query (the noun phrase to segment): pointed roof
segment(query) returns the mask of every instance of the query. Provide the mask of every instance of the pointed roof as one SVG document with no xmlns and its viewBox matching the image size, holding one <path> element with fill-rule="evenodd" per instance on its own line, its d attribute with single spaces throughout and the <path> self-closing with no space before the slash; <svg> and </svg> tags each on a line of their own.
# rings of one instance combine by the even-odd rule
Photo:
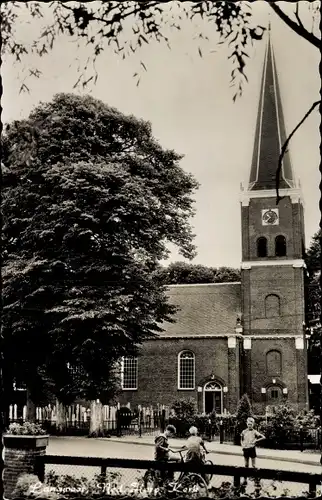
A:
<svg viewBox="0 0 322 500">
<path fill-rule="evenodd" d="M 268 38 L 264 61 L 259 104 L 251 169 L 249 183 L 249 190 L 267 190 L 276 188 L 276 171 L 281 148 L 287 137 L 285 129 L 281 98 L 273 50 L 270 35 L 270 26 L 268 32 Z M 289 154 L 287 151 L 284 156 L 280 181 L 280 188 L 295 188 L 295 183 Z"/>
</svg>

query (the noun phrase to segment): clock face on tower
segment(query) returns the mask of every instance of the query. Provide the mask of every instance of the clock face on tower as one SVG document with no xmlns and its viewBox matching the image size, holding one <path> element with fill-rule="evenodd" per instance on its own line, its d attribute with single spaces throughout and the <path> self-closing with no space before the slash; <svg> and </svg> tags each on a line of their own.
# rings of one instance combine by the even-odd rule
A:
<svg viewBox="0 0 322 500">
<path fill-rule="evenodd" d="M 264 209 L 260 212 L 262 212 L 262 225 L 278 225 L 279 223 L 279 214 L 278 209 Z"/>
</svg>

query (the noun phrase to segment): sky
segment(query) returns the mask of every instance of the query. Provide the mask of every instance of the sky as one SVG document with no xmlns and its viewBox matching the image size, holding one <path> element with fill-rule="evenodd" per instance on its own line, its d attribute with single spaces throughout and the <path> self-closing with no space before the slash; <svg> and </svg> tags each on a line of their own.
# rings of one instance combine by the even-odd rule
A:
<svg viewBox="0 0 322 500">
<path fill-rule="evenodd" d="M 74 92 L 78 94 L 90 94 L 126 114 L 132 114 L 151 122 L 153 134 L 164 148 L 173 149 L 184 156 L 181 165 L 184 170 L 193 174 L 201 185 L 194 198 L 196 214 L 192 221 L 198 255 L 192 262 L 215 267 L 223 266 L 240 267 L 241 256 L 240 184 L 247 185 L 251 162 L 265 45 L 265 40 L 256 44 L 250 51 L 246 70 L 248 81 L 244 86 L 242 97 L 233 102 L 234 89 L 229 87 L 231 63 L 227 58 L 227 47 L 217 44 L 218 37 L 212 24 L 205 21 L 197 23 L 186 21 L 180 31 L 167 30 L 171 51 L 165 44 L 153 42 L 132 56 L 124 60 L 107 47 L 95 66 L 99 74 L 98 82 L 85 90 L 72 88 L 78 77 L 76 68 L 87 60 L 88 48 L 78 49 L 75 41 L 62 36 L 57 41 L 52 52 L 40 59 L 30 55 L 19 65 L 9 57 L 4 58 L 2 72 L 4 90 L 2 100 L 4 123 L 27 117 L 30 112 L 39 102 L 48 101 L 58 92 Z M 319 71 L 320 54 L 316 48 L 297 35 L 278 18 L 266 2 L 255 2 L 252 7 L 254 18 L 265 27 L 271 21 L 271 34 L 279 81 L 287 133 L 291 132 L 319 95 L 321 85 Z M 305 204 L 306 245 L 319 226 L 319 173 L 320 115 L 316 109 L 292 140 L 289 150 L 295 175 L 301 182 Z M 39 21 L 30 24 L 22 11 L 16 26 L 17 40 L 27 43 L 41 31 L 42 26 Z M 19 93 L 24 68 L 37 67 L 42 73 L 40 78 L 29 81 L 30 93 Z M 304 20 L 309 26 L 311 19 L 305 2 L 301 1 L 300 10 Z M 172 246 L 169 261 L 184 260 Z M 201 30 L 210 40 L 195 40 L 195 34 Z M 287 11 L 294 10 L 294 4 L 278 3 Z M 139 87 L 133 75 L 138 70 L 141 77 Z M 147 71 L 143 71 L 140 61 L 144 61 Z M 49 20 L 51 15 L 48 7 L 46 15 Z M 202 57 L 197 53 L 200 46 Z"/>
</svg>

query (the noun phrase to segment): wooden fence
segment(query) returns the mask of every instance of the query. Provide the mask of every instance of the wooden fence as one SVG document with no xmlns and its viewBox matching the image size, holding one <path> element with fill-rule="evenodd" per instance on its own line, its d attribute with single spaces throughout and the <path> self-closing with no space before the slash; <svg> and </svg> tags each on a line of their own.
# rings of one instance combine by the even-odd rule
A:
<svg viewBox="0 0 322 500">
<path fill-rule="evenodd" d="M 164 463 L 148 460 L 140 460 L 112 458 L 45 455 L 37 457 L 37 472 L 39 479 L 43 482 L 46 476 L 46 465 L 69 466 L 69 475 L 71 466 L 78 468 L 81 466 L 90 468 L 97 467 L 102 477 L 106 476 L 108 469 L 128 471 L 128 475 L 135 470 L 143 471 L 150 469 L 164 470 L 173 472 L 178 471 L 192 472 L 211 475 L 215 478 L 231 476 L 232 480 L 232 485 L 237 491 L 241 486 L 241 478 L 256 478 L 258 481 L 263 480 L 269 480 L 287 483 L 292 483 L 299 486 L 295 498 L 299 497 L 301 485 L 308 485 L 308 493 L 304 496 L 311 498 L 316 496 L 317 490 L 317 486 L 321 485 L 321 474 L 313 473 L 288 471 L 284 470 L 246 468 L 237 466 L 215 465 L 206 464 L 202 466 L 194 464 L 181 462 L 181 463 Z"/>
<path fill-rule="evenodd" d="M 163 427 L 169 418 L 169 408 L 163 405 L 157 405 L 157 407 L 139 407 L 132 410 L 129 403 L 121 408 L 120 404 L 114 406 L 108 405 L 103 405 L 103 425 L 106 432 L 122 431 L 122 433 L 133 434 L 153 433 Z M 66 424 L 66 431 L 72 432 L 78 430 L 82 433 L 87 433 L 90 427 L 91 413 L 90 407 L 79 404 L 66 406 L 64 415 Z M 58 410 L 57 405 L 49 405 L 42 407 L 36 407 L 36 422 L 45 425 L 49 431 L 53 431 L 56 427 Z M 9 409 L 9 418 L 10 422 L 22 422 L 26 421 L 27 413 L 27 407 L 20 408 L 16 405 L 11 405 Z"/>
</svg>

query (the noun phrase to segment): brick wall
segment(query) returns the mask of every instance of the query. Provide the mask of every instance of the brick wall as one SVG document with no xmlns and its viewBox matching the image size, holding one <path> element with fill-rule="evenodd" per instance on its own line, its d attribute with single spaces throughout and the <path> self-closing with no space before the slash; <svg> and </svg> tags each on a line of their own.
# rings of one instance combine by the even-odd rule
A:
<svg viewBox="0 0 322 500">
<path fill-rule="evenodd" d="M 302 225 L 303 221 L 301 217 L 301 205 L 292 203 L 289 197 L 282 199 L 277 208 L 275 202 L 275 198 L 269 198 L 259 198 L 251 199 L 249 207 L 243 207 L 243 217 L 245 217 L 245 213 L 248 209 L 248 225 L 242 228 L 246 235 L 243 235 L 243 244 L 244 242 L 243 257 L 244 260 L 258 260 L 257 253 L 257 238 L 264 235 L 268 240 L 268 260 L 275 259 L 275 238 L 278 234 L 286 236 L 287 246 L 287 258 L 295 259 L 302 258 L 301 250 L 302 236 L 303 230 Z M 279 225 L 263 226 L 261 219 L 261 209 L 278 208 L 279 212 Z M 245 244 L 248 238 L 248 245 Z"/>
<path fill-rule="evenodd" d="M 305 349 L 296 349 L 295 338 L 288 338 L 256 339 L 252 338 L 252 347 L 250 352 L 251 358 L 252 390 L 251 396 L 253 401 L 254 411 L 260 413 L 265 412 L 266 401 L 266 397 L 261 394 L 261 388 L 273 383 L 272 382 L 272 376 L 267 373 L 266 360 L 267 352 L 271 350 L 277 350 L 281 353 L 282 365 L 282 371 L 280 375 L 275 377 L 277 383 L 287 388 L 288 392 L 283 401 L 291 406 L 299 409 L 305 407 L 307 399 L 307 379 L 305 375 L 305 363 L 306 353 Z"/>
<path fill-rule="evenodd" d="M 199 402 L 199 412 L 203 411 L 202 400 L 198 394 L 198 386 L 203 387 L 206 382 L 211 380 L 211 374 L 224 386 L 228 386 L 228 392 L 224 397 L 224 407 L 228 410 L 233 411 L 239 395 L 239 346 L 236 344 L 237 356 L 234 356 L 233 350 L 228 348 L 227 338 L 214 337 L 210 338 L 160 339 L 146 342 L 142 348 L 138 363 L 138 389 L 134 391 L 123 391 L 120 401 L 122 405 L 129 402 L 134 406 L 140 404 L 144 406 L 161 404 L 170 405 L 177 399 L 192 397 Z M 184 350 L 192 350 L 195 355 L 195 390 L 178 390 L 178 354 Z M 237 376 L 233 377 L 232 373 L 229 374 L 229 362 L 234 363 L 237 371 Z"/>
<path fill-rule="evenodd" d="M 244 321 L 245 333 L 263 333 L 263 330 L 268 331 L 280 331 L 280 333 L 301 334 L 302 332 L 304 317 L 304 299 L 303 270 L 299 268 L 294 268 L 291 266 L 259 266 L 243 272 L 243 283 L 242 287 L 244 290 Z M 269 294 L 275 294 L 279 296 L 280 300 L 280 317 L 265 318 L 265 297 Z"/>
<path fill-rule="evenodd" d="M 14 498 L 12 494 L 16 486 L 18 478 L 21 474 L 36 474 L 37 471 L 36 466 L 36 457 L 46 454 L 46 446 L 31 449 L 9 448 L 5 447 L 4 458 L 4 470 L 3 475 L 5 498 L 9 499 Z"/>
</svg>

